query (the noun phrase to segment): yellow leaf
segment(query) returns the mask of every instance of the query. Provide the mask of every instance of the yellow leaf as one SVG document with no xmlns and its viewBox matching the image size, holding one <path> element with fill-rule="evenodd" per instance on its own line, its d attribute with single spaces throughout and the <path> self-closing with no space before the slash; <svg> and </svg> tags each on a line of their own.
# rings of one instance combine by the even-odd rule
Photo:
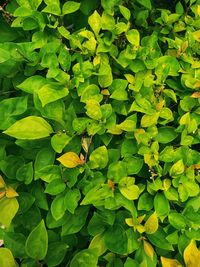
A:
<svg viewBox="0 0 200 267">
<path fill-rule="evenodd" d="M 107 89 L 103 89 L 102 91 L 101 89 L 101 94 L 106 95 L 104 96 L 109 96 L 110 94 L 109 90 Z"/>
<path fill-rule="evenodd" d="M 4 188 L 6 185 L 1 175 L 0 177 L 0 188 Z"/>
<path fill-rule="evenodd" d="M 107 130 L 107 132 L 112 134 L 115 135 L 120 135 L 123 131 L 120 129 L 115 125 L 116 126 L 113 126 Z"/>
<path fill-rule="evenodd" d="M 78 155 L 76 153 L 72 152 L 68 152 L 64 154 L 60 157 L 56 159 L 64 166 L 68 168 L 73 168 L 79 165 L 84 163 L 84 161 L 80 159 Z"/>
<path fill-rule="evenodd" d="M 193 169 L 200 169 L 200 164 L 195 164 L 191 167 L 193 167 Z"/>
<path fill-rule="evenodd" d="M 0 191 L 0 199 L 4 197 L 6 193 L 5 191 Z"/>
<path fill-rule="evenodd" d="M 195 240 L 191 240 L 191 242 L 189 244 L 185 249 L 183 255 L 185 263 L 187 267 L 200 267 L 200 252 L 197 247 L 196 244 Z"/>
<path fill-rule="evenodd" d="M 99 64 L 100 64 L 100 57 L 99 56 L 95 56 L 93 60 L 93 65 L 95 66 Z"/>
<path fill-rule="evenodd" d="M 182 266 L 179 261 L 175 260 L 177 259 L 173 259 L 162 257 L 161 258 L 162 267 L 182 267 Z"/>
<path fill-rule="evenodd" d="M 198 31 L 193 32 L 193 35 L 196 41 L 199 42 L 200 42 L 200 30 L 196 30 Z"/>
<path fill-rule="evenodd" d="M 128 226 L 133 227 L 134 226 L 133 219 L 131 218 L 126 218 L 125 221 Z"/>
<path fill-rule="evenodd" d="M 190 96 L 193 98 L 200 98 L 200 91 L 196 92 L 195 92 Z"/>
<path fill-rule="evenodd" d="M 137 221 L 139 224 L 142 223 L 142 222 L 146 216 L 146 214 L 145 214 L 143 215 L 142 215 L 137 218 Z"/>
<path fill-rule="evenodd" d="M 163 108 L 165 104 L 165 100 L 162 99 L 159 103 L 156 104 L 156 110 L 158 110 L 158 111 L 162 109 Z"/>
<path fill-rule="evenodd" d="M 6 192 L 6 197 L 9 198 L 13 198 L 17 196 L 19 196 L 17 192 L 11 187 L 7 187 Z"/>
<path fill-rule="evenodd" d="M 144 240 L 143 239 L 143 244 L 144 250 L 147 256 L 151 258 L 151 260 L 153 260 L 154 252 L 154 250 L 151 244 Z"/>
<path fill-rule="evenodd" d="M 144 233 L 145 231 L 145 227 L 143 225 L 139 224 L 135 226 L 135 229 L 140 233 Z"/>
<path fill-rule="evenodd" d="M 200 5 L 198 5 L 197 8 L 197 15 L 200 16 Z"/>
<path fill-rule="evenodd" d="M 145 226 L 145 232 L 148 234 L 152 234 L 156 232 L 158 228 L 158 219 L 155 211 L 147 220 L 145 223 L 144 228 Z"/>
</svg>

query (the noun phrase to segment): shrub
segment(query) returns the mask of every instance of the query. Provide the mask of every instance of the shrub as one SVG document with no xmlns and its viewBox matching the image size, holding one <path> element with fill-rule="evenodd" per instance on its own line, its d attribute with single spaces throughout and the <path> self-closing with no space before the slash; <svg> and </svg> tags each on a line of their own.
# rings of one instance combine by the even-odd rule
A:
<svg viewBox="0 0 200 267">
<path fill-rule="evenodd" d="M 1 86 L 0 101 L 0 168 L 2 176 L 0 180 L 0 240 L 5 245 L 0 248 L 0 259 L 1 267 L 25 267 L 48 266 L 93 267 L 97 266 L 116 267 L 161 266 L 165 267 L 182 266 L 192 267 L 197 266 L 200 260 L 198 245 L 200 238 L 200 206 L 199 183 L 200 155 L 198 148 L 200 133 L 198 127 L 200 123 L 200 61 L 200 0 L 175 1 L 141 0 L 77 0 L 72 1 L 54 0 L 13 0 L 2 2 L 0 24 L 0 82 Z"/>
</svg>

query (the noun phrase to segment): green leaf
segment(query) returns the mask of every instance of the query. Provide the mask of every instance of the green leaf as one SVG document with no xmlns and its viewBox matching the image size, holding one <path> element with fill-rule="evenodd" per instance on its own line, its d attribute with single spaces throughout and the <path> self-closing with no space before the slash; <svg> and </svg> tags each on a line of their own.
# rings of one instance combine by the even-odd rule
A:
<svg viewBox="0 0 200 267">
<path fill-rule="evenodd" d="M 51 204 L 51 212 L 53 217 L 56 221 L 60 219 L 64 216 L 65 212 L 64 201 L 64 196 L 59 194 L 60 195 L 57 195 L 54 199 Z M 52 192 L 55 193 L 55 192 L 56 191 Z"/>
<path fill-rule="evenodd" d="M 70 189 L 66 192 L 64 200 L 64 205 L 67 210 L 73 214 L 74 214 L 75 210 L 78 206 L 78 203 L 81 198 L 81 195 L 79 190 L 75 188 L 75 189 L 72 190 Z"/>
<path fill-rule="evenodd" d="M 59 242 L 55 242 L 49 243 L 48 248 L 47 254 L 45 258 L 45 262 L 47 263 L 49 267 L 55 267 L 60 265 L 64 258 L 66 254 L 68 246 L 67 244 L 60 241 Z"/>
<path fill-rule="evenodd" d="M 51 140 L 51 144 L 52 148 L 56 151 L 54 152 L 60 153 L 62 152 L 66 145 L 70 142 L 72 138 L 64 133 L 58 132 L 58 133 L 53 136 L 52 136 Z"/>
<path fill-rule="evenodd" d="M 11 251 L 7 248 L 0 248 L 0 257 L 1 267 L 17 267 L 17 264 L 16 264 L 13 256 Z"/>
<path fill-rule="evenodd" d="M 104 237 L 105 244 L 106 246 L 111 252 L 119 254 L 125 254 L 127 250 L 128 241 L 127 236 L 123 228 L 120 224 L 116 224 L 112 227 L 111 227 L 107 230 L 106 231 Z"/>
<path fill-rule="evenodd" d="M 73 1 L 68 1 L 65 3 L 64 4 L 62 8 L 62 14 L 64 15 L 76 12 L 80 7 L 81 4 Z"/>
<path fill-rule="evenodd" d="M 177 103 L 177 99 L 176 95 L 174 91 L 170 89 L 166 89 L 163 91 L 165 95 L 172 99 L 173 101 Z"/>
<path fill-rule="evenodd" d="M 49 83 L 50 84 L 46 84 L 40 88 L 37 92 L 39 98 L 41 102 L 43 107 L 49 103 L 50 103 L 65 97 L 67 96 L 69 92 L 67 88 L 67 87 L 62 86 L 57 84 Z"/>
<path fill-rule="evenodd" d="M 106 147 L 104 146 L 100 146 L 102 147 L 99 147 L 93 151 L 90 155 L 89 160 L 90 168 L 97 168 L 102 169 L 106 167 L 108 162 L 108 152 Z"/>
<path fill-rule="evenodd" d="M 130 10 L 127 8 L 121 5 L 119 5 L 119 8 L 121 13 L 127 21 L 128 20 L 129 20 L 131 15 Z"/>
<path fill-rule="evenodd" d="M 137 0 L 138 3 L 143 6 L 150 10 L 151 10 L 151 0 Z"/>
<path fill-rule="evenodd" d="M 135 140 L 133 139 L 125 139 L 122 144 L 121 149 L 121 156 L 124 157 L 130 155 L 136 154 L 138 149 L 137 146 L 137 144 Z"/>
<path fill-rule="evenodd" d="M 180 230 L 185 228 L 186 226 L 186 222 L 185 217 L 181 214 L 175 212 L 171 212 L 168 216 L 169 222 L 174 228 L 179 229 L 180 229 Z"/>
<path fill-rule="evenodd" d="M 174 250 L 172 245 L 166 240 L 166 236 L 167 236 L 163 229 L 160 226 L 157 231 L 153 234 L 147 235 L 148 238 L 151 243 L 152 244 L 159 248 L 169 251 L 173 251 Z M 165 242 L 162 241 L 165 240 Z"/>
<path fill-rule="evenodd" d="M 6 248 L 10 249 L 10 251 L 12 251 L 14 257 L 17 258 L 25 258 L 26 256 L 25 247 L 25 243 L 26 239 L 24 235 L 21 233 L 7 232 L 5 236 L 4 237 L 4 243 Z"/>
<path fill-rule="evenodd" d="M 61 12 L 60 5 L 56 3 L 48 3 L 48 5 L 41 11 L 43 12 L 48 13 L 58 16 L 62 15 L 61 14 Z"/>
<path fill-rule="evenodd" d="M 99 72 L 98 80 L 99 84 L 102 88 L 105 88 L 111 85 L 113 81 L 112 70 L 109 63 L 109 57 L 108 59 L 107 55 L 101 55 L 101 58 Z"/>
<path fill-rule="evenodd" d="M 152 197 L 149 193 L 146 192 L 144 193 L 139 197 L 138 206 L 138 210 L 143 210 L 150 211 L 153 207 L 154 203 L 153 199 L 153 195 Z"/>
<path fill-rule="evenodd" d="M 78 207 L 75 211 L 75 213 L 73 214 L 69 212 L 66 213 L 65 223 L 62 225 L 62 229 L 61 236 L 64 236 L 73 234 L 79 232 L 85 224 L 88 214 L 89 210 L 88 207 Z"/>
<path fill-rule="evenodd" d="M 154 204 L 155 210 L 158 216 L 159 217 L 161 218 L 167 216 L 170 210 L 169 202 L 163 194 L 159 193 L 158 192 L 154 198 Z"/>
<path fill-rule="evenodd" d="M 140 190 L 138 186 L 134 184 L 134 178 L 130 177 L 124 177 L 124 178 L 120 180 L 119 185 L 119 189 L 122 195 L 128 199 L 131 200 L 135 200 L 139 198 L 139 196 Z"/>
<path fill-rule="evenodd" d="M 17 198 L 8 198 L 4 197 L 0 199 L 0 224 L 6 227 L 6 228 L 9 227 L 19 208 L 19 205 L 17 200 L 15 199 Z"/>
<path fill-rule="evenodd" d="M 100 31 L 101 27 L 101 18 L 98 12 L 95 10 L 93 14 L 88 18 L 88 23 L 93 31 L 94 31 L 95 34 L 98 35 Z"/>
<path fill-rule="evenodd" d="M 0 49 L 0 64 L 10 59 L 10 53 L 8 51 L 1 48 Z"/>
<path fill-rule="evenodd" d="M 133 29 L 132 29 L 128 31 L 126 35 L 127 40 L 133 45 L 135 46 L 139 46 L 140 44 L 140 35 L 138 31 L 139 30 Z"/>
<path fill-rule="evenodd" d="M 164 126 L 166 127 L 162 127 L 158 128 L 158 133 L 156 137 L 155 136 L 155 140 L 159 142 L 159 143 L 166 144 L 172 142 L 178 135 L 179 134 L 175 132 L 175 128 L 168 126 Z"/>
<path fill-rule="evenodd" d="M 124 162 L 120 161 L 112 163 L 111 163 L 108 168 L 107 177 L 115 182 L 117 182 L 118 183 L 121 179 L 122 178 L 127 176 L 127 172 L 126 165 Z"/>
<path fill-rule="evenodd" d="M 66 186 L 63 180 L 59 179 L 54 179 L 56 180 L 51 181 L 47 186 L 44 192 L 49 194 L 52 195 L 57 195 L 61 193 L 65 190 Z"/>
<path fill-rule="evenodd" d="M 73 258 L 70 264 L 70 267 L 86 267 L 90 266 L 91 267 L 95 267 L 97 266 L 98 258 L 98 254 L 96 249 L 84 249 L 76 254 Z"/>
<path fill-rule="evenodd" d="M 37 75 L 33 76 L 32 76 L 24 80 L 21 84 L 17 85 L 17 87 L 25 92 L 32 94 L 35 92 L 37 92 L 40 88 L 46 84 L 46 79 L 44 77 Z"/>
<path fill-rule="evenodd" d="M 27 255 L 32 258 L 37 260 L 41 260 L 44 259 L 47 253 L 48 245 L 48 236 L 44 221 L 42 220 L 32 231 L 29 235 L 26 241 L 25 248 Z"/>
<path fill-rule="evenodd" d="M 103 202 L 104 204 L 105 199 L 112 197 L 113 197 L 113 192 L 111 188 L 106 184 L 107 185 L 102 184 L 104 185 L 98 185 L 93 188 L 87 192 L 87 193 L 81 203 L 81 205 L 86 205 L 93 204 L 94 206 L 98 206 L 102 205 Z"/>
<path fill-rule="evenodd" d="M 18 169 L 16 175 L 17 180 L 18 180 L 25 183 L 27 185 L 31 183 L 33 179 L 33 164 L 34 163 L 30 162 L 24 165 L 19 168 Z"/>
<path fill-rule="evenodd" d="M 143 159 L 142 159 L 138 157 L 129 157 L 131 156 L 127 157 L 122 161 L 126 163 L 126 166 L 128 175 L 131 175 L 139 173 L 142 168 L 144 163 Z"/>
<path fill-rule="evenodd" d="M 1 130 L 5 130 L 6 129 L 16 121 L 16 116 L 19 115 L 23 114 L 27 109 L 28 99 L 27 97 L 16 97 L 12 98 L 4 99 L 4 100 L 0 102 L 0 128 Z"/>
<path fill-rule="evenodd" d="M 24 139 L 31 140 L 38 139 L 42 138 L 47 137 L 53 132 L 53 130 L 49 123 L 47 123 L 47 121 L 40 117 L 36 116 L 30 116 L 25 118 L 24 118 L 16 122 L 12 125 L 5 131 L 3 133 L 18 139 Z"/>
</svg>

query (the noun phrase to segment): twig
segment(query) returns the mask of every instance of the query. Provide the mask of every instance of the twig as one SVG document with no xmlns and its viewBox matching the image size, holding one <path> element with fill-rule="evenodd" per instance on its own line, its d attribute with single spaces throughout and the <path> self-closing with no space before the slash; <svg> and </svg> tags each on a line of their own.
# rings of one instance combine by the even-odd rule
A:
<svg viewBox="0 0 200 267">
<path fill-rule="evenodd" d="M 89 149 L 92 143 L 93 136 L 91 136 L 89 140 L 88 147 L 88 149 L 85 155 L 85 162 L 86 162 L 88 157 L 89 151 Z"/>
</svg>

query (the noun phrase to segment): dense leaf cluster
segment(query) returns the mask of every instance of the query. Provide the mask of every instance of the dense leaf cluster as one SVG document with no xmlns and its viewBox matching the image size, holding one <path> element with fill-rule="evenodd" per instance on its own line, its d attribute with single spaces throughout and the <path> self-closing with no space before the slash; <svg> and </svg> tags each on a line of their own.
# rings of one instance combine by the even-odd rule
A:
<svg viewBox="0 0 200 267">
<path fill-rule="evenodd" d="M 197 266 L 200 261 L 198 246 L 200 239 L 200 155 L 198 148 L 200 141 L 200 43 L 200 0 L 171 1 L 167 0 L 14 0 L 1 2 L 0 17 L 0 224 L 0 267 L 7 267 L 62 267 L 66 266 L 75 267 L 154 267 Z"/>
</svg>

